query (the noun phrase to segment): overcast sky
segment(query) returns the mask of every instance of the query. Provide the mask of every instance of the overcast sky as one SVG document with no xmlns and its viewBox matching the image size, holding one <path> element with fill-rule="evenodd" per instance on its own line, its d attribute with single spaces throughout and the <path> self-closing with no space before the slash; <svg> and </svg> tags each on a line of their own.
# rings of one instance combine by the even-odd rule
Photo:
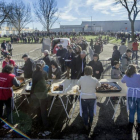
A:
<svg viewBox="0 0 140 140">
<path fill-rule="evenodd" d="M 128 20 L 128 16 L 126 10 L 120 5 L 115 5 L 113 4 L 114 0 L 56 0 L 60 15 L 58 21 L 54 24 L 53 28 L 59 28 L 60 25 L 80 25 L 82 21 L 91 21 L 91 15 L 93 21 L 98 21 L 117 20 Z M 33 3 L 37 1 L 38 0 L 22 0 L 26 3 L 30 3 L 32 10 L 32 16 L 34 20 L 35 21 L 27 25 L 27 27 L 34 28 L 41 30 L 43 29 L 42 25 L 35 20 L 35 16 L 33 10 Z M 137 18 L 138 19 L 140 19 L 140 13 Z M 6 0 L 8 2 L 12 0 Z"/>
</svg>

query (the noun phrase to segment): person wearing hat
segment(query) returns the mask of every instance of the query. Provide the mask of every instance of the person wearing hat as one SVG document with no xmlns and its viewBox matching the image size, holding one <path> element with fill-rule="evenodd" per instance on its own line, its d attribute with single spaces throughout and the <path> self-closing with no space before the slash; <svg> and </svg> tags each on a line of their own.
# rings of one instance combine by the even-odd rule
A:
<svg viewBox="0 0 140 140">
<path fill-rule="evenodd" d="M 33 71 L 35 70 L 35 62 L 30 58 L 29 58 L 27 54 L 24 54 L 22 57 L 22 58 L 25 62 L 25 63 L 22 69 L 24 72 L 24 78 L 32 78 Z"/>
<path fill-rule="evenodd" d="M 93 77 L 98 78 L 96 79 L 100 79 L 101 75 L 103 71 L 103 67 L 101 62 L 99 60 L 99 55 L 95 53 L 93 56 L 93 60 L 89 62 L 88 66 L 91 66 L 93 70 Z"/>
<path fill-rule="evenodd" d="M 125 52 L 126 52 L 127 48 L 124 41 L 123 43 L 122 41 L 120 48 L 119 46 L 120 57 L 120 59 Z"/>
<path fill-rule="evenodd" d="M 139 43 L 138 45 L 136 38 L 132 45 L 132 50 L 133 52 L 132 56 L 132 58 L 133 60 L 135 55 L 136 57 L 136 61 L 138 57 L 137 52 L 138 54 L 138 49 Z"/>
<path fill-rule="evenodd" d="M 61 71 L 64 72 L 65 72 L 65 60 L 64 62 L 65 56 L 67 52 L 66 48 L 62 48 L 64 47 L 61 45 L 59 45 L 59 48 L 61 49 L 58 50 L 56 55 L 58 58 L 59 63 L 61 67 Z"/>
<path fill-rule="evenodd" d="M 87 52 L 84 50 L 80 52 L 82 53 L 81 54 L 77 56 L 76 55 L 72 61 L 71 74 L 71 79 L 78 79 L 82 76 L 84 75 L 84 69 L 86 66 L 86 56 Z"/>
<path fill-rule="evenodd" d="M 67 69 L 67 77 L 69 80 L 69 75 L 71 67 L 71 65 L 72 61 L 75 56 L 75 54 L 71 46 L 66 47 L 68 48 L 68 50 L 65 57 L 65 62 Z"/>
</svg>

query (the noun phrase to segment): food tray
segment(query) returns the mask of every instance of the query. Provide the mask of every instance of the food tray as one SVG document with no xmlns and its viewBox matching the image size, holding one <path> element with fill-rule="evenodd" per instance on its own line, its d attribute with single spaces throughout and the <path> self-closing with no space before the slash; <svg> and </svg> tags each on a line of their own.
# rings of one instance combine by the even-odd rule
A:
<svg viewBox="0 0 140 140">
<path fill-rule="evenodd" d="M 51 91 L 53 94 L 60 94 L 64 93 L 64 84 L 52 84 Z M 56 91 L 52 90 L 54 89 L 54 86 L 60 86 L 58 85 L 63 85 L 63 91 Z"/>
<path fill-rule="evenodd" d="M 25 85 L 25 79 L 22 77 L 18 76 L 16 77 L 17 79 L 20 83 L 20 87 L 17 87 L 13 85 L 13 88 L 12 86 L 13 90 L 17 90 L 21 88 Z"/>
<path fill-rule="evenodd" d="M 123 89 L 116 83 L 118 82 L 101 82 L 101 84 L 108 84 L 117 88 L 119 90 L 97 90 L 96 88 L 96 92 L 104 93 L 111 92 L 119 92 Z"/>
</svg>

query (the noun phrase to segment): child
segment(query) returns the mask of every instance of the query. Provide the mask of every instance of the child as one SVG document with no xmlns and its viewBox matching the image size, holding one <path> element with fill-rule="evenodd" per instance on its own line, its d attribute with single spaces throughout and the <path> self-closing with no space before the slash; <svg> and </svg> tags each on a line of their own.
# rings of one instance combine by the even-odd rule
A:
<svg viewBox="0 0 140 140">
<path fill-rule="evenodd" d="M 122 75 L 121 71 L 120 70 L 120 65 L 118 61 L 114 61 L 114 66 L 112 67 L 111 74 L 111 79 L 121 79 Z"/>
</svg>

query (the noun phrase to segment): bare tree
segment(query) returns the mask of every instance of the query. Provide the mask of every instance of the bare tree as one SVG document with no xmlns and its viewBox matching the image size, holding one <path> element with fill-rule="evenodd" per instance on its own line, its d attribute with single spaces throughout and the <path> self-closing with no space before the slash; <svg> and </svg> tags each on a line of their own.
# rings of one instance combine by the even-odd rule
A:
<svg viewBox="0 0 140 140">
<path fill-rule="evenodd" d="M 117 4 L 120 4 L 127 10 L 128 14 L 129 21 L 131 22 L 131 26 L 132 40 L 134 40 L 134 33 L 135 29 L 134 28 L 134 24 L 138 14 L 139 14 L 140 10 L 140 0 L 116 0 Z"/>
<path fill-rule="evenodd" d="M 14 2 L 14 1 L 10 4 L 9 5 L 10 8 L 7 8 L 11 10 L 10 11 L 8 15 L 8 23 L 13 26 L 14 26 L 16 30 L 17 30 L 19 35 L 20 35 L 21 32 L 25 26 L 31 22 L 32 22 L 31 9 L 31 8 L 29 4 L 26 5 L 22 2 L 24 1 L 19 0 L 17 1 Z"/>
<path fill-rule="evenodd" d="M 55 22 L 56 22 L 58 18 L 57 14 L 58 10 L 56 1 L 54 0 L 38 0 L 38 2 L 36 3 L 34 3 L 34 8 L 35 14 L 38 20 L 47 31 L 48 33 Z"/>
<path fill-rule="evenodd" d="M 9 14 L 10 10 L 7 6 L 7 4 L 3 1 L 1 1 L 0 4 L 0 25 L 4 23 L 5 21 L 6 23 L 6 20 Z"/>
</svg>

